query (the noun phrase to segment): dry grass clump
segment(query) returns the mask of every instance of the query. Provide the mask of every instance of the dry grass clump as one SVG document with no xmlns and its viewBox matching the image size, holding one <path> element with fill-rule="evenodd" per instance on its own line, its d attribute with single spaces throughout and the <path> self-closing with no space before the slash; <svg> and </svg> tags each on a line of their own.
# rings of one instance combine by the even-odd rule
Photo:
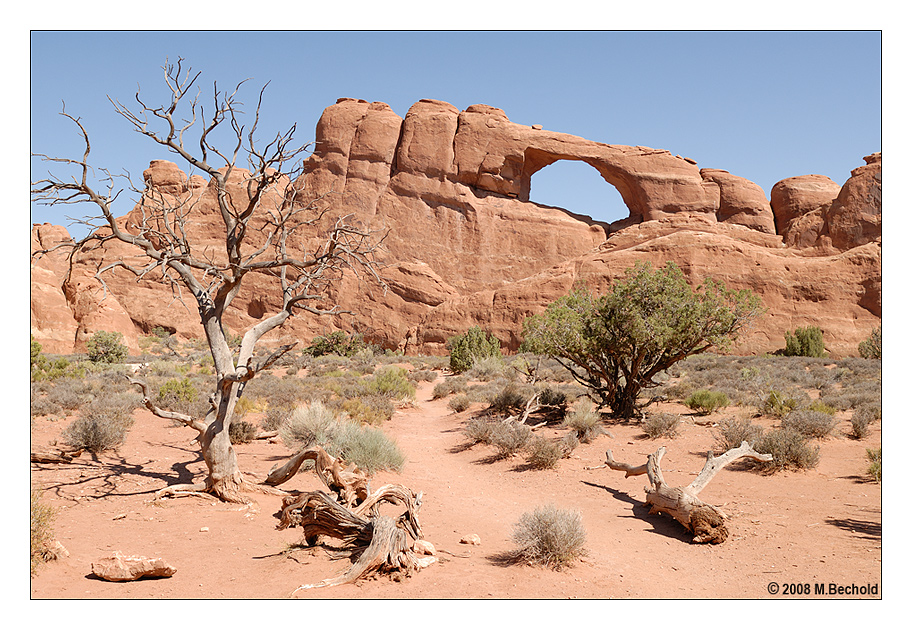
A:
<svg viewBox="0 0 912 630">
<path fill-rule="evenodd" d="M 761 453 L 767 453 L 773 456 L 773 461 L 759 464 L 763 469 L 770 471 L 777 471 L 791 468 L 798 469 L 813 469 L 819 462 L 819 446 L 811 446 L 806 437 L 794 429 L 790 428 L 779 428 L 764 433 L 756 442 L 754 446 L 755 450 Z"/>
<path fill-rule="evenodd" d="M 643 430 L 649 438 L 656 439 L 661 437 L 674 438 L 677 434 L 681 419 L 679 415 L 668 413 L 660 413 L 656 414 L 650 414 L 640 425 Z"/>
<path fill-rule="evenodd" d="M 350 418 L 344 413 L 337 415 L 335 411 L 319 401 L 314 401 L 309 406 L 297 407 L 279 429 L 279 436 L 290 449 L 304 449 L 316 445 L 320 446 L 334 457 L 340 457 L 371 474 L 379 470 L 400 470 L 405 460 L 397 445 L 380 430 L 360 423 Z"/>
<path fill-rule="evenodd" d="M 492 428 L 489 441 L 489 444 L 496 449 L 498 458 L 502 459 L 516 455 L 528 444 L 532 437 L 532 429 L 526 425 L 515 422 L 496 422 Z"/>
<path fill-rule="evenodd" d="M 468 386 L 469 378 L 465 375 L 459 375 L 457 376 L 449 376 L 439 383 L 435 385 L 432 391 L 432 399 L 437 399 L 444 398 L 452 394 L 465 392 Z"/>
<path fill-rule="evenodd" d="M 367 394 L 352 398 L 333 402 L 332 405 L 353 419 L 368 425 L 378 425 L 390 419 L 396 410 L 390 398 L 380 394 Z"/>
<path fill-rule="evenodd" d="M 807 438 L 823 439 L 831 435 L 837 423 L 833 416 L 824 412 L 805 409 L 790 412 L 782 421 L 782 427 L 786 429 L 792 429 Z"/>
<path fill-rule="evenodd" d="M 122 444 L 127 433 L 133 424 L 132 409 L 127 403 L 118 404 L 115 400 L 98 399 L 84 406 L 80 411 L 78 416 L 64 431 L 62 437 L 65 443 L 77 449 L 84 449 L 96 454 L 116 447 Z"/>
<path fill-rule="evenodd" d="M 229 427 L 229 438 L 232 444 L 244 444 L 252 442 L 256 438 L 257 430 L 253 424 L 245 420 L 233 420 Z"/>
<path fill-rule="evenodd" d="M 565 415 L 563 425 L 573 431 L 579 442 L 585 443 L 589 443 L 598 436 L 606 432 L 602 426 L 600 414 L 596 411 L 592 402 L 586 399 L 579 399 Z"/>
<path fill-rule="evenodd" d="M 512 553 L 517 560 L 558 570 L 570 567 L 574 562 L 585 554 L 586 534 L 582 524 L 580 511 L 559 509 L 551 505 L 537 508 L 530 513 L 524 513 L 514 527 L 512 540 L 519 547 Z"/>
<path fill-rule="evenodd" d="M 525 459 L 530 468 L 541 470 L 555 468 L 559 460 L 569 455 L 572 448 L 570 444 L 562 440 L 553 440 L 534 435 L 529 441 L 526 448 L 527 453 Z"/>
<path fill-rule="evenodd" d="M 864 439 L 870 432 L 870 424 L 881 419 L 881 409 L 879 405 L 867 404 L 855 409 L 851 418 L 852 431 L 851 436 L 857 439 Z"/>
<path fill-rule="evenodd" d="M 739 447 L 741 443 L 746 441 L 751 447 L 754 447 L 763 434 L 763 427 L 753 424 L 748 419 L 736 420 L 732 418 L 720 420 L 716 433 L 716 438 L 717 444 L 721 451 L 727 451 L 731 449 Z"/>
<path fill-rule="evenodd" d="M 456 413 L 460 413 L 468 409 L 473 402 L 472 398 L 467 394 L 461 393 L 455 396 L 448 401 L 448 407 Z"/>
<path fill-rule="evenodd" d="M 40 502 L 40 492 L 33 489 L 30 495 L 30 571 L 33 576 L 40 565 L 56 556 L 50 551 L 50 545 L 53 539 L 52 525 L 54 517 L 54 510 L 49 506 Z"/>
<path fill-rule="evenodd" d="M 866 449 L 866 455 L 869 461 L 871 462 L 866 472 L 873 477 L 879 484 L 882 480 L 882 448 L 878 448 L 876 449 Z"/>
</svg>

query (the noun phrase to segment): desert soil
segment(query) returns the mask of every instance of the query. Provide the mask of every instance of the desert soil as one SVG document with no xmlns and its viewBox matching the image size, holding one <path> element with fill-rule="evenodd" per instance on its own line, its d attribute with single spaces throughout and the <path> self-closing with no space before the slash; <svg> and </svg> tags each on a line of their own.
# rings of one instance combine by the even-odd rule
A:
<svg viewBox="0 0 912 630">
<path fill-rule="evenodd" d="M 667 483 L 686 486 L 700 470 L 715 439 L 711 422 L 723 415 L 695 418 L 686 407 L 666 402 L 665 410 L 683 414 L 685 420 L 677 438 L 649 440 L 635 424 L 609 424 L 610 433 L 580 446 L 554 470 L 527 470 L 523 458 L 491 461 L 492 449 L 479 445 L 468 447 L 461 429 L 472 411 L 454 414 L 443 400 L 431 400 L 433 383 L 422 383 L 414 404 L 400 409 L 382 429 L 396 441 L 408 460 L 400 473 L 380 472 L 372 484 L 401 483 L 425 495 L 420 517 L 425 536 L 437 549 L 438 562 L 400 582 L 383 577 L 340 587 L 299 591 L 296 598 L 434 599 L 689 598 L 796 599 L 780 590 L 786 584 L 811 584 L 846 586 L 876 585 L 882 597 L 881 486 L 867 478 L 865 449 L 881 445 L 880 422 L 864 441 L 848 438 L 849 416 L 844 412 L 835 436 L 822 442 L 818 468 L 766 475 L 734 466 L 721 471 L 700 496 L 730 516 L 730 539 L 719 545 L 694 545 L 681 525 L 662 515 L 649 515 L 644 503 L 646 480 L 599 467 L 609 447 L 618 461 L 641 463 L 662 444 L 668 448 L 662 463 Z M 122 447 L 94 458 L 85 455 L 68 465 L 32 465 L 32 483 L 44 489 L 43 500 L 57 509 L 54 532 L 70 556 L 41 566 L 30 582 L 33 599 L 288 598 L 297 587 L 344 573 L 349 561 L 330 559 L 324 549 L 293 549 L 301 539 L 300 529 L 275 530 L 281 497 L 256 493 L 247 507 L 191 497 L 150 501 L 157 489 L 202 478 L 204 465 L 191 431 L 137 409 L 135 423 Z M 587 556 L 571 568 L 562 571 L 505 563 L 498 558 L 513 548 L 512 529 L 522 514 L 548 503 L 580 511 L 587 536 Z M 174 577 L 122 583 L 105 582 L 92 576 L 91 563 L 113 551 L 164 559 L 178 569 Z M 263 479 L 271 466 L 293 454 L 283 444 L 259 441 L 236 446 L 242 470 L 255 480 Z M 57 440 L 70 420 L 34 419 L 31 438 L 33 450 Z M 288 490 L 323 489 L 313 472 L 302 472 L 281 487 Z M 481 545 L 461 544 L 461 538 L 475 533 Z M 555 429 L 541 428 L 544 435 L 558 435 Z M 770 583 L 780 588 L 779 594 L 770 595 Z"/>
</svg>

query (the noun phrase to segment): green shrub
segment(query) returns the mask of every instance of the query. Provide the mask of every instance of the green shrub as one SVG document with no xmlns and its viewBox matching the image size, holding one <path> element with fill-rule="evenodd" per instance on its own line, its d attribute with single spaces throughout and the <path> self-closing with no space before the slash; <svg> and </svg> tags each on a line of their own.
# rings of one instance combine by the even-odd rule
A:
<svg viewBox="0 0 912 630">
<path fill-rule="evenodd" d="M 829 436 L 832 432 L 836 425 L 836 420 L 832 415 L 822 412 L 803 409 L 790 412 L 782 421 L 782 427 L 795 430 L 806 438 L 814 438 L 821 439 Z"/>
<path fill-rule="evenodd" d="M 719 422 L 716 434 L 717 445 L 723 452 L 740 446 L 742 442 L 746 442 L 756 450 L 756 445 L 763 434 L 763 429 L 761 426 L 752 424 L 749 420 L 737 420 L 730 418 Z"/>
<path fill-rule="evenodd" d="M 188 414 L 192 407 L 193 403 L 197 401 L 199 393 L 193 382 L 187 377 L 178 379 L 173 378 L 166 381 L 158 390 L 156 402 L 159 407 Z"/>
<path fill-rule="evenodd" d="M 579 399 L 565 416 L 563 422 L 564 426 L 572 430 L 579 442 L 585 443 L 589 443 L 596 437 L 604 432 L 601 423 L 601 416 L 594 408 L 592 402 L 587 399 Z"/>
<path fill-rule="evenodd" d="M 858 347 L 859 355 L 864 358 L 871 359 L 882 359 L 882 325 L 874 329 L 869 337 L 860 343 Z"/>
<path fill-rule="evenodd" d="M 447 347 L 450 353 L 450 368 L 452 372 L 457 373 L 466 372 L 472 368 L 476 360 L 488 357 L 501 357 L 500 341 L 496 337 L 484 331 L 478 326 L 474 326 L 464 333 L 450 338 L 447 343 Z"/>
<path fill-rule="evenodd" d="M 826 356 L 822 335 L 822 330 L 818 327 L 810 326 L 803 328 L 798 328 L 792 333 L 787 330 L 785 334 L 786 346 L 784 352 L 785 356 L 820 357 Z"/>
<path fill-rule="evenodd" d="M 377 370 L 367 382 L 366 387 L 367 392 L 384 396 L 391 399 L 404 400 L 413 400 L 416 393 L 416 387 L 408 380 L 408 372 L 404 368 L 393 366 L 386 366 Z"/>
<path fill-rule="evenodd" d="M 340 410 L 353 419 L 367 425 L 378 425 L 392 418 L 396 408 L 388 397 L 378 394 L 369 394 L 343 400 L 339 406 Z"/>
<path fill-rule="evenodd" d="M 811 446 L 805 436 L 792 428 L 781 428 L 765 432 L 756 442 L 754 449 L 761 453 L 771 454 L 773 458 L 772 462 L 762 463 L 762 467 L 768 470 L 775 471 L 791 468 L 800 469 L 813 469 L 819 462 L 819 446 Z"/>
<path fill-rule="evenodd" d="M 77 418 L 64 430 L 62 437 L 65 442 L 76 449 L 84 449 L 96 454 L 116 447 L 122 444 L 133 422 L 131 413 L 125 406 L 112 404 L 108 401 L 99 399 L 92 402 L 82 407 Z"/>
<path fill-rule="evenodd" d="M 879 484 L 882 480 L 882 448 L 875 449 L 866 449 L 866 455 L 869 461 L 871 462 L 867 471 Z"/>
<path fill-rule="evenodd" d="M 244 420 L 233 420 L 229 427 L 229 438 L 232 444 L 244 444 L 252 442 L 256 438 L 257 432 L 256 427 L 248 421 Z"/>
<path fill-rule="evenodd" d="M 52 525 L 55 514 L 53 508 L 40 502 L 40 492 L 32 489 L 30 497 L 30 569 L 31 575 L 35 575 L 39 565 L 54 557 L 49 550 L 53 537 Z"/>
<path fill-rule="evenodd" d="M 817 412 L 826 414 L 831 416 L 835 415 L 837 410 L 833 407 L 826 404 L 820 400 L 816 400 L 811 402 L 811 403 L 804 407 L 805 410 Z"/>
<path fill-rule="evenodd" d="M 34 340 L 34 337 L 30 335 L 30 365 L 31 369 L 34 369 L 38 361 L 41 351 L 42 347 L 40 343 Z"/>
<path fill-rule="evenodd" d="M 512 541 L 519 546 L 514 553 L 517 558 L 531 564 L 544 566 L 556 570 L 560 570 L 568 567 L 585 554 L 586 533 L 583 527 L 581 514 L 577 511 L 561 510 L 552 505 L 536 508 L 532 513 L 524 513 L 514 527 Z"/>
<path fill-rule="evenodd" d="M 692 393 L 685 401 L 685 405 L 696 411 L 701 415 L 707 415 L 721 408 L 728 406 L 730 402 L 728 396 L 722 392 L 701 389 Z"/>
<path fill-rule="evenodd" d="M 118 332 L 97 331 L 86 342 L 86 348 L 87 354 L 90 360 L 95 363 L 122 363 L 128 354 L 128 348 L 122 343 L 123 339 L 122 333 Z"/>
<path fill-rule="evenodd" d="M 362 336 L 357 333 L 350 335 L 342 331 L 336 331 L 326 336 L 318 336 L 313 339 L 310 346 L 302 351 L 307 355 L 314 357 L 318 357 L 328 355 L 336 355 L 344 357 L 350 357 L 367 348 Z"/>
<path fill-rule="evenodd" d="M 800 401 L 796 397 L 785 394 L 777 390 L 772 390 L 761 403 L 760 412 L 765 415 L 772 415 L 778 417 L 783 417 L 800 406 Z"/>
<path fill-rule="evenodd" d="M 676 436 L 680 423 L 680 416 L 676 414 L 666 413 L 660 413 L 656 414 L 649 414 L 641 424 L 641 427 L 648 437 L 652 439 L 656 439 L 660 437 L 673 438 Z"/>
</svg>

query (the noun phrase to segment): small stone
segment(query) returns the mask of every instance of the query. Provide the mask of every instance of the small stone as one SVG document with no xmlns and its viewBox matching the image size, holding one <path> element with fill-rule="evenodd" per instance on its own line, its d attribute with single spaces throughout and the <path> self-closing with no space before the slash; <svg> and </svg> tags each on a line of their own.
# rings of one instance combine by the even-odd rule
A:
<svg viewBox="0 0 912 630">
<path fill-rule="evenodd" d="M 92 563 L 92 573 L 102 579 L 115 582 L 133 581 L 146 577 L 170 577 L 176 573 L 176 568 L 170 565 L 160 558 L 150 558 L 139 556 L 126 556 L 116 550 L 109 556 L 104 557 Z"/>
<path fill-rule="evenodd" d="M 118 520 L 126 518 L 127 514 L 126 513 L 121 513 L 111 519 L 113 520 Z"/>
<path fill-rule="evenodd" d="M 436 550 L 434 546 L 431 542 L 422 539 L 423 540 L 416 540 L 413 546 L 413 551 L 418 554 L 429 556 L 436 556 Z"/>
<path fill-rule="evenodd" d="M 476 534 L 471 534 L 463 537 L 460 541 L 461 544 L 474 545 L 480 545 L 481 543 L 480 537 Z"/>
<path fill-rule="evenodd" d="M 202 532 L 209 532 L 209 528 L 204 526 L 205 527 L 201 527 L 199 531 Z"/>
</svg>

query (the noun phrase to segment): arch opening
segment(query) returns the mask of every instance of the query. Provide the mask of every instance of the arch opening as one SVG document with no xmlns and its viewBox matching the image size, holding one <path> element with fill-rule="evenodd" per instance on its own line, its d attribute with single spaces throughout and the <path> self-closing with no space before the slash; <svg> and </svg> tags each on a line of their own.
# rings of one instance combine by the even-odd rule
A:
<svg viewBox="0 0 912 630">
<path fill-rule="evenodd" d="M 533 173 L 530 181 L 529 200 L 542 205 L 557 207 L 575 214 L 585 215 L 599 222 L 610 224 L 627 219 L 632 215 L 617 188 L 603 178 L 599 171 L 589 164 L 581 160 L 559 159 Z"/>
</svg>

